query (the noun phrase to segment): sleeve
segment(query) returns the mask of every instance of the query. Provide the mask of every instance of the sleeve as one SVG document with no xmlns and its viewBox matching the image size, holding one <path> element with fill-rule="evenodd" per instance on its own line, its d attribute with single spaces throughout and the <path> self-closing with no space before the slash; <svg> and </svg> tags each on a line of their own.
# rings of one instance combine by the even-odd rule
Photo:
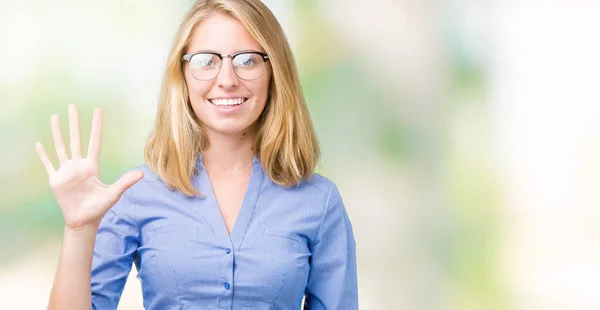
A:
<svg viewBox="0 0 600 310">
<path fill-rule="evenodd" d="M 129 197 L 130 188 L 123 194 L 119 200 L 107 213 L 102 220 L 97 232 L 93 257 L 91 275 L 92 309 L 100 309 L 105 310 L 112 309 L 116 309 L 133 262 L 134 256 L 139 245 L 139 233 L 138 226 L 134 218 L 133 211 L 134 207 Z"/>
<path fill-rule="evenodd" d="M 348 310 L 358 309 L 357 269 L 356 264 L 356 247 L 351 224 L 337 188 L 333 186 L 328 196 L 326 208 L 321 222 L 321 226 L 317 235 L 309 246 L 311 252 L 309 277 L 305 295 L 305 309 L 312 310 L 324 309 L 331 310 L 341 309 Z"/>
</svg>

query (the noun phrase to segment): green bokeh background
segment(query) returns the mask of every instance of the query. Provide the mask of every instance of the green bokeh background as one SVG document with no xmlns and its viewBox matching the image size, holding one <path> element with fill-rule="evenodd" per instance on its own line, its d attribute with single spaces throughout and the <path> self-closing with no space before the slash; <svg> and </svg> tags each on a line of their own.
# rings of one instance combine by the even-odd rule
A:
<svg viewBox="0 0 600 310">
<path fill-rule="evenodd" d="M 361 309 L 506 309 L 506 296 L 498 260 L 500 226 L 498 222 L 499 193 L 492 163 L 488 114 L 485 64 L 464 41 L 464 27 L 460 22 L 460 10 L 446 10 L 443 2 L 426 2 L 406 8 L 391 2 L 386 10 L 402 29 L 405 16 L 413 14 L 425 20 L 409 31 L 383 31 L 372 23 L 357 27 L 385 39 L 364 41 L 349 28 L 335 27 L 334 13 L 315 0 L 267 1 L 281 20 L 292 43 L 300 71 L 302 84 L 323 150 L 323 158 L 318 171 L 338 183 L 353 224 L 358 246 Z M 47 298 L 59 249 L 63 225 L 61 214 L 48 187 L 45 172 L 35 153 L 34 142 L 41 141 L 51 151 L 50 115 L 59 114 L 65 133 L 67 104 L 76 103 L 80 109 L 82 137 L 89 135 L 92 108 L 103 107 L 105 118 L 101 163 L 101 177 L 109 183 L 125 170 L 143 162 L 143 147 L 152 126 L 163 61 L 178 22 L 193 1 L 105 1 L 101 2 L 57 1 L 4 1 L 0 3 L 0 56 L 9 67 L 0 76 L 0 103 L 4 112 L 0 119 L 0 158 L 2 198 L 0 209 L 0 281 L 14 277 L 15 270 L 27 270 L 29 260 L 41 264 L 29 281 L 40 284 L 21 288 L 41 306 Z M 421 47 L 404 46 L 404 42 L 424 43 Z M 125 306 L 121 309 L 139 309 L 142 301 L 136 306 Z M 410 65 L 424 61 L 426 68 Z M 409 53 L 425 51 L 426 56 Z"/>
</svg>

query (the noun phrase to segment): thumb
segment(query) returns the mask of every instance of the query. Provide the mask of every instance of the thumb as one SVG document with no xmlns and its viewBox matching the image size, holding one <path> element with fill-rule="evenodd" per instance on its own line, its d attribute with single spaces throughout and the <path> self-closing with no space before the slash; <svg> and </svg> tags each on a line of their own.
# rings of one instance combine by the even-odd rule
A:
<svg viewBox="0 0 600 310">
<path fill-rule="evenodd" d="M 111 187 L 119 197 L 128 189 L 137 182 L 141 179 L 142 179 L 144 175 L 143 172 L 139 171 L 135 170 L 137 171 L 131 171 L 125 174 L 118 179 Z"/>
</svg>

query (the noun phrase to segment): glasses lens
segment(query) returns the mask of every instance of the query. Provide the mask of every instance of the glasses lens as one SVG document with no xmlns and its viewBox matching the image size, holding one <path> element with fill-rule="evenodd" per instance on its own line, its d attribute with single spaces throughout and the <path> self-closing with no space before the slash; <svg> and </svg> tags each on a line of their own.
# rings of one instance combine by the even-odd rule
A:
<svg viewBox="0 0 600 310">
<path fill-rule="evenodd" d="M 242 79 L 251 80 L 257 79 L 263 74 L 264 66 L 264 61 L 261 55 L 254 53 L 245 53 L 236 55 L 233 59 L 233 66 L 237 75 Z"/>
<path fill-rule="evenodd" d="M 190 60 L 190 66 L 192 74 L 196 79 L 201 80 L 209 80 L 214 78 L 218 75 L 221 65 L 221 61 L 217 55 L 211 54 L 205 54 L 201 53 L 199 54 L 195 54 Z"/>
</svg>

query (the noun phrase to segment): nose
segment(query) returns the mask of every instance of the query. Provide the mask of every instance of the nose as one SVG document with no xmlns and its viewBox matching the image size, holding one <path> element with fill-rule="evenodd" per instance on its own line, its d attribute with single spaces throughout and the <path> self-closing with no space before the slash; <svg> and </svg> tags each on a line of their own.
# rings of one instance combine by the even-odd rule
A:
<svg viewBox="0 0 600 310">
<path fill-rule="evenodd" d="M 232 60 L 229 56 L 228 58 L 223 58 L 222 62 L 222 66 L 220 71 L 217 77 L 217 86 L 224 88 L 229 88 L 236 87 L 240 81 L 234 71 Z"/>
</svg>

